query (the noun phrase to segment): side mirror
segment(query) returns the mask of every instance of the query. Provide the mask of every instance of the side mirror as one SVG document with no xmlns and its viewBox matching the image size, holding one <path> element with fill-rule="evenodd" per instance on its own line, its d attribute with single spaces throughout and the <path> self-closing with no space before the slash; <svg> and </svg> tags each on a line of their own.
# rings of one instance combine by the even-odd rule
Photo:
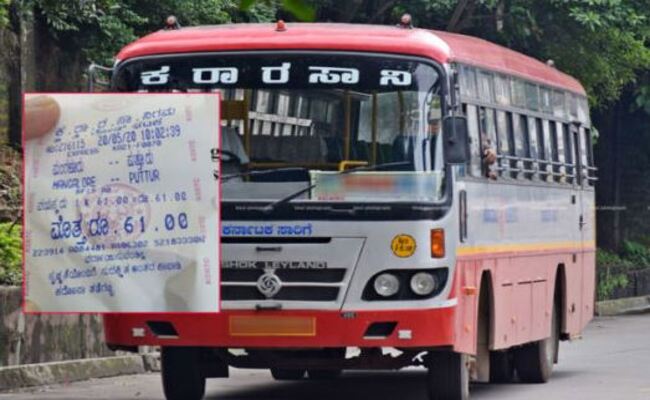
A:
<svg viewBox="0 0 650 400">
<path fill-rule="evenodd" d="M 467 123 L 466 118 L 461 116 L 448 116 L 443 119 L 443 149 L 445 162 L 449 164 L 463 164 L 467 163 L 470 157 L 469 148 L 469 141 Z"/>
</svg>

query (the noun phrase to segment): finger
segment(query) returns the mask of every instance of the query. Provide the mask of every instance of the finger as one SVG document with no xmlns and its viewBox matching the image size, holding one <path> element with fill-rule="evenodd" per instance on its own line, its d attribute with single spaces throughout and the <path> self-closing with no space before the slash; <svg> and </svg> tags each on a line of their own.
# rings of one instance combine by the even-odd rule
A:
<svg viewBox="0 0 650 400">
<path fill-rule="evenodd" d="M 28 140 L 40 137 L 51 131 L 56 125 L 60 117 L 61 112 L 58 104 L 54 98 L 46 95 L 41 95 L 37 96 L 30 96 L 25 98 L 24 121 L 25 125 L 24 130 L 24 139 Z"/>
</svg>

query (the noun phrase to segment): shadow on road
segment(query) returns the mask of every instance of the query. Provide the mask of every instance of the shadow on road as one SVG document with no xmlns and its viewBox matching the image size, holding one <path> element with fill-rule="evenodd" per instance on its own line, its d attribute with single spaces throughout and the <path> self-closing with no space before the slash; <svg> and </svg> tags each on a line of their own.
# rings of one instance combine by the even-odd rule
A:
<svg viewBox="0 0 650 400">
<path fill-rule="evenodd" d="M 325 400 L 359 400 L 369 398 L 400 399 L 421 399 L 426 398 L 426 388 L 425 384 L 426 374 L 425 370 L 407 370 L 409 371 L 347 372 L 339 379 L 326 381 L 315 381 L 306 379 L 298 381 L 277 382 L 273 381 L 257 384 L 252 387 L 230 387 L 227 393 L 222 390 L 212 391 L 208 388 L 205 400 L 288 399 Z M 503 390 L 505 386 L 520 387 L 529 385 L 513 383 L 515 384 L 472 384 L 471 391 L 473 398 L 482 398 Z M 552 380 L 557 381 L 567 380 L 581 374 L 577 371 L 560 370 L 553 373 Z"/>
<path fill-rule="evenodd" d="M 425 370 L 420 371 L 382 372 L 346 372 L 338 380 L 320 381 L 305 380 L 290 382 L 271 382 L 250 387 L 232 390 L 227 393 L 212 392 L 208 389 L 205 400 L 282 399 L 329 400 L 340 400 L 351 399 L 358 400 L 373 397 L 391 399 L 423 398 L 426 394 L 425 380 Z"/>
</svg>

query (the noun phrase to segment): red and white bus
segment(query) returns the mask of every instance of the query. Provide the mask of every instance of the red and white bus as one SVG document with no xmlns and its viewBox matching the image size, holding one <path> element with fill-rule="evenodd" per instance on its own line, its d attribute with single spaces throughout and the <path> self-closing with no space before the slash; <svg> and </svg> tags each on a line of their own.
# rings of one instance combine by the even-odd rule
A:
<svg viewBox="0 0 650 400">
<path fill-rule="evenodd" d="M 162 30 L 135 41 L 120 52 L 111 78 L 113 91 L 219 91 L 222 95 L 222 147 L 221 151 L 222 217 L 221 314 L 118 314 L 105 316 L 105 339 L 111 348 L 136 351 L 138 346 L 162 346 L 162 380 L 167 399 L 200 399 L 204 396 L 206 378 L 227 377 L 229 368 L 268 368 L 276 379 L 333 379 L 347 369 L 397 369 L 415 365 L 426 366 L 430 399 L 468 399 L 469 382 L 546 382 L 558 357 L 559 341 L 577 337 L 593 315 L 595 274 L 594 168 L 587 97 L 579 82 L 549 65 L 483 40 L 451 33 L 386 26 L 330 24 L 283 24 L 243 24 Z"/>
</svg>

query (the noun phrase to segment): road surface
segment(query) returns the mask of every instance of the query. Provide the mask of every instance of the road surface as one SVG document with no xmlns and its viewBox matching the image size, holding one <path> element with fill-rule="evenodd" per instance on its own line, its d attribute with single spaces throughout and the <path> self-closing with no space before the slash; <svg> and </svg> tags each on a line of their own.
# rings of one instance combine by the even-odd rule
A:
<svg viewBox="0 0 650 400">
<path fill-rule="evenodd" d="M 587 399 L 592 400 L 650 400 L 650 314 L 619 317 L 600 318 L 593 321 L 584 334 L 584 339 L 562 344 L 560 352 L 560 360 L 549 383 L 540 385 L 518 384 L 488 385 L 472 385 L 472 400 L 486 400 L 490 399 L 563 400 Z M 324 381 L 274 382 L 268 371 L 231 369 L 231 379 L 209 379 L 205 399 L 236 400 L 262 400 L 267 399 L 304 400 L 417 399 L 425 399 L 424 369 L 414 369 L 397 372 L 348 372 L 336 381 Z M 67 400 L 84 399 L 100 400 L 105 399 L 163 399 L 159 374 L 145 374 L 93 380 L 43 388 L 34 388 L 20 392 L 0 394 L 0 400 L 49 399 Z"/>
</svg>

